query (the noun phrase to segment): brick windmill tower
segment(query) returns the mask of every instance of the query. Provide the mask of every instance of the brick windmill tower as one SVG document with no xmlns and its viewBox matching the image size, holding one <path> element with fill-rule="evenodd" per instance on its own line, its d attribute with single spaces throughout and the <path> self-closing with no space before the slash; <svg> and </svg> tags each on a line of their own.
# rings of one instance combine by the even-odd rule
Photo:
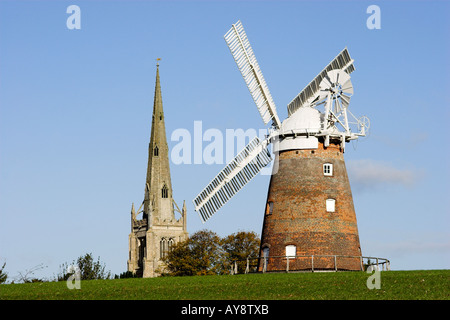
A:
<svg viewBox="0 0 450 320">
<path fill-rule="evenodd" d="M 144 200 L 136 213 L 133 203 L 131 211 L 131 232 L 129 236 L 129 250 L 128 271 L 143 277 L 151 277 L 158 276 L 165 266 L 161 260 L 174 244 L 187 238 L 188 234 L 186 228 L 186 206 L 184 202 L 181 211 L 173 199 L 169 160 L 169 151 L 167 142 L 159 73 L 159 64 L 157 64 L 156 79 L 151 134 L 148 152 L 148 161 Z M 175 210 L 182 215 L 178 220 L 175 216 Z"/>
<path fill-rule="evenodd" d="M 366 134 L 370 122 L 366 116 L 356 119 L 348 108 L 353 89 L 349 76 L 355 69 L 347 49 L 342 50 L 288 105 L 288 117 L 281 122 L 276 112 L 276 108 L 242 25 L 239 20 L 225 35 L 225 39 L 265 124 L 272 120 L 272 126 L 265 141 L 255 137 L 211 182 L 194 200 L 195 210 L 199 212 L 201 219 L 206 221 L 263 168 L 273 159 L 267 148 L 272 143 L 275 160 L 269 187 L 262 231 L 259 271 L 286 271 L 286 264 L 291 262 L 290 269 L 320 269 L 361 270 L 361 251 L 353 200 L 343 155 L 346 143 Z"/>
</svg>

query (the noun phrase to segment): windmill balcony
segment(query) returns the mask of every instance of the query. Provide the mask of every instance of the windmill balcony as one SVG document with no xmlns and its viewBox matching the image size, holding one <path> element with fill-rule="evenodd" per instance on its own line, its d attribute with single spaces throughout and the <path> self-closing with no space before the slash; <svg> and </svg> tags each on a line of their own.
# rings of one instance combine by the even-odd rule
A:
<svg viewBox="0 0 450 320">
<path fill-rule="evenodd" d="M 390 271 L 390 262 L 387 258 L 356 256 L 334 255 L 298 255 L 296 256 L 276 256 L 252 258 L 248 258 L 244 260 L 233 260 L 231 264 L 231 274 L 246 273 L 285 272 L 324 272 L 329 271 L 333 272 L 344 271 L 365 271 L 370 267 L 380 271 Z M 276 268 L 272 267 L 276 264 Z"/>
</svg>

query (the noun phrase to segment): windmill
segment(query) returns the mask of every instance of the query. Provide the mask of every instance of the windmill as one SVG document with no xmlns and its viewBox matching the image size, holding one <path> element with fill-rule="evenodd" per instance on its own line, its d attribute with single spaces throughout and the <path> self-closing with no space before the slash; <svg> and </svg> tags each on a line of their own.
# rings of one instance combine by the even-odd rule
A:
<svg viewBox="0 0 450 320">
<path fill-rule="evenodd" d="M 268 148 L 271 143 L 275 161 L 269 188 L 262 232 L 260 256 L 266 258 L 265 269 L 274 271 L 284 268 L 283 264 L 286 257 L 321 256 L 321 260 L 316 258 L 315 266 L 326 269 L 331 265 L 327 256 L 361 256 L 354 207 L 343 156 L 345 143 L 366 135 L 370 123 L 367 117 L 356 118 L 348 109 L 353 90 L 350 74 L 356 69 L 346 47 L 288 104 L 288 117 L 280 122 L 275 105 L 241 22 L 237 21 L 224 36 L 226 42 L 265 124 L 273 122 L 265 139 L 254 138 L 197 196 L 193 201 L 202 221 L 206 222 L 214 214 L 265 167 L 273 160 Z M 340 269 L 360 269 L 355 259 L 340 262 Z M 299 269 L 303 267 L 301 259 L 295 259 Z"/>
</svg>

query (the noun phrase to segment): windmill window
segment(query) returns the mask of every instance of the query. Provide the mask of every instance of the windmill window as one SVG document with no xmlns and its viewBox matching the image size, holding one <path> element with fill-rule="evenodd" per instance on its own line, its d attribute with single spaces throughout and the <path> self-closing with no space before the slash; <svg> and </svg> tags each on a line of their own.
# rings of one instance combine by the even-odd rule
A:
<svg viewBox="0 0 450 320">
<path fill-rule="evenodd" d="M 269 256 L 269 247 L 264 247 L 263 250 L 263 256 L 264 258 L 268 258 Z"/>
<path fill-rule="evenodd" d="M 275 204 L 271 201 L 269 201 L 268 204 L 268 214 L 272 214 L 273 212 L 273 204 Z"/>
<path fill-rule="evenodd" d="M 168 198 L 168 189 L 166 185 L 164 185 L 162 189 L 162 198 Z"/>
<path fill-rule="evenodd" d="M 329 163 L 325 163 L 324 165 L 323 163 L 323 174 L 326 176 L 332 176 L 333 174 L 333 164 Z"/>
<path fill-rule="evenodd" d="M 159 156 L 159 149 L 156 145 L 153 151 L 153 155 L 155 156 Z"/>
<path fill-rule="evenodd" d="M 326 202 L 326 211 L 329 212 L 335 212 L 335 199 L 327 199 Z"/>
<path fill-rule="evenodd" d="M 286 257 L 289 258 L 294 258 L 296 255 L 296 246 L 294 245 L 288 245 L 285 247 Z"/>
</svg>

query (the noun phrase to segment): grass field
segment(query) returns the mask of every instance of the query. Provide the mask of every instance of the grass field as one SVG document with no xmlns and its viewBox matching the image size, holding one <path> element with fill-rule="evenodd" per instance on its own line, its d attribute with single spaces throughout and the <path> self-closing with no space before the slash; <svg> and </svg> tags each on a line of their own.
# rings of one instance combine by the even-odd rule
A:
<svg viewBox="0 0 450 320">
<path fill-rule="evenodd" d="M 145 279 L 125 279 L 81 281 L 81 289 L 69 290 L 64 282 L 29 283 L 25 284 L 6 284 L 0 285 L 0 299 L 4 300 L 15 299 L 49 299 L 54 300 L 67 299 L 71 300 L 76 299 L 98 300 L 115 299 L 186 300 L 289 300 L 293 299 L 318 300 L 334 300 L 338 299 L 371 300 L 377 299 L 388 300 L 416 300 L 420 299 L 449 300 L 450 296 L 450 270 L 424 270 L 422 271 L 395 271 L 381 272 L 380 277 L 381 288 L 369 290 L 366 285 L 369 274 L 362 272 L 318 273 L 298 273 L 260 274 L 213 276 L 175 277 L 165 277 Z"/>
</svg>

